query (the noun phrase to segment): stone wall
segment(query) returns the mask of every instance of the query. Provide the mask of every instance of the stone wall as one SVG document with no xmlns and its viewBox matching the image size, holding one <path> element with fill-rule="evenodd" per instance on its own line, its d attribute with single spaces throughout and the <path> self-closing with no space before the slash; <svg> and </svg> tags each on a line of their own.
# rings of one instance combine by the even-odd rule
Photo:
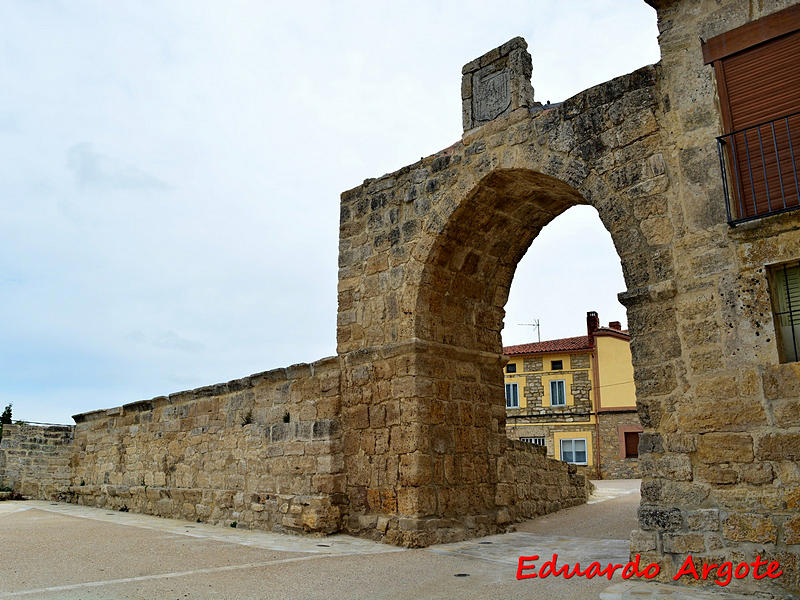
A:
<svg viewBox="0 0 800 600">
<path fill-rule="evenodd" d="M 0 447 L 0 487 L 7 487 L 28 497 L 45 500 L 57 499 L 69 484 L 71 474 L 70 463 L 72 448 L 73 426 L 45 425 L 34 425 L 18 423 L 3 425 Z"/>
<path fill-rule="evenodd" d="M 474 532 L 490 533 L 504 530 L 508 524 L 586 501 L 585 480 L 569 465 L 546 458 L 544 451 L 519 442 L 506 442 L 500 434 L 484 440 L 493 453 L 483 457 L 467 453 L 466 441 L 483 432 L 487 421 L 500 433 L 504 429 L 504 411 L 479 402 L 480 378 L 499 370 L 496 356 L 482 374 L 462 368 L 462 386 L 475 392 L 472 402 L 410 407 L 402 402 L 420 386 L 435 385 L 445 392 L 448 361 L 437 351 L 411 365 L 400 347 L 393 353 L 361 356 L 358 364 L 351 358 L 346 382 L 341 380 L 340 359 L 333 358 L 263 373 L 234 381 L 74 416 L 76 426 L 6 426 L 0 450 L 0 483 L 33 498 L 74 502 L 80 504 L 239 527 L 316 534 L 345 531 L 408 546 L 466 537 L 459 518 L 472 499 L 479 497 L 490 514 L 469 514 Z M 421 429 L 441 425 L 431 459 L 419 451 Z M 462 481 L 457 494 L 433 485 L 437 473 Z M 422 497 L 413 485 L 429 481 L 429 509 L 414 506 Z M 399 370 L 409 374 L 403 382 L 388 386 L 382 376 Z M 461 448 L 463 455 L 447 458 L 443 450 Z M 346 398 L 346 427 L 341 426 L 342 398 Z M 445 423 L 459 423 L 454 435 L 448 433 Z M 440 505 L 445 515 L 433 516 Z"/>
<path fill-rule="evenodd" d="M 583 497 L 583 479 L 567 477 L 568 465 L 549 459 L 521 443 L 509 444 L 506 438 L 502 367 L 504 360 L 500 354 L 462 352 L 443 344 L 431 344 L 417 340 L 403 344 L 387 345 L 378 352 L 363 351 L 346 356 L 342 391 L 345 471 L 347 478 L 348 512 L 344 530 L 354 534 L 406 546 L 421 546 L 504 531 L 509 522 L 561 508 Z M 525 479 L 499 493 L 499 484 L 515 481 L 507 466 L 520 464 Z M 533 501 L 533 496 L 545 488 L 550 500 Z M 505 461 L 510 448 L 516 452 L 510 463 Z"/>
<path fill-rule="evenodd" d="M 339 530 L 344 487 L 341 428 L 339 422 L 340 399 L 339 360 L 332 358 L 259 374 L 230 382 L 76 416 L 71 486 L 65 491 L 65 499 L 82 504 L 206 522 L 264 529 L 324 533 Z"/>
<path fill-rule="evenodd" d="M 516 522 L 536 517 L 586 502 L 589 494 L 589 483 L 583 474 L 579 474 L 576 466 L 546 458 L 546 448 L 515 440 L 508 440 L 505 455 L 498 462 L 498 479 L 496 504 L 501 507 L 498 517 L 498 523 Z"/>
<path fill-rule="evenodd" d="M 764 218 L 735 228 L 728 225 L 715 137 L 723 132 L 713 68 L 704 64 L 700 42 L 795 3 L 791 0 L 746 3 L 736 0 L 686 0 L 657 2 L 661 59 L 657 81 L 666 170 L 674 184 L 664 192 L 663 201 L 674 237 L 668 249 L 673 258 L 672 284 L 646 302 L 626 300 L 640 416 L 645 430 L 640 443 L 640 464 L 643 477 L 640 531 L 633 536 L 631 551 L 661 562 L 662 568 L 672 573 L 690 552 L 699 563 L 761 558 L 779 561 L 785 573 L 777 580 L 734 580 L 727 589 L 773 594 L 779 598 L 800 597 L 798 514 L 800 438 L 797 416 L 800 375 L 796 364 L 780 364 L 772 315 L 767 266 L 800 258 L 800 215 L 796 212 Z M 654 231 L 667 234 L 667 226 Z"/>
<path fill-rule="evenodd" d="M 655 117 L 655 68 L 646 68 L 585 92 L 557 107 L 517 110 L 474 131 L 448 149 L 342 194 L 340 221 L 338 351 L 343 360 L 343 422 L 350 531 L 396 543 L 420 545 L 500 531 L 503 507 L 497 505 L 497 462 L 505 452 L 505 404 L 503 399 L 502 316 L 515 268 L 539 230 L 568 207 L 592 201 L 623 252 L 621 258 L 633 284 L 642 285 L 659 274 L 664 259 L 646 252 L 646 241 L 629 206 L 632 201 L 644 206 L 661 202 L 656 193 L 666 185 Z M 402 418 L 391 426 L 380 419 L 389 407 Z M 603 177 L 591 171 L 589 164 L 602 165 Z"/>
<path fill-rule="evenodd" d="M 619 426 L 640 426 L 638 415 L 634 410 L 625 412 L 602 412 L 598 415 L 599 437 L 600 471 L 604 479 L 634 479 L 640 477 L 639 461 L 638 457 L 625 458 L 620 456 L 620 443 Z"/>
</svg>

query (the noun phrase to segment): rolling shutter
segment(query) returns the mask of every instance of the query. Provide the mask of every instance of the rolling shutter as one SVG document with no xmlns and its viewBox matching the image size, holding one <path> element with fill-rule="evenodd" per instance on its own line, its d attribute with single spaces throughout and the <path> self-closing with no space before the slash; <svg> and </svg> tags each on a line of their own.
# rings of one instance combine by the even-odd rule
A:
<svg viewBox="0 0 800 600">
<path fill-rule="evenodd" d="M 800 32 L 796 32 L 743 51 L 721 60 L 720 68 L 727 98 L 728 122 L 732 132 L 731 149 L 735 163 L 733 172 L 739 217 L 747 217 L 779 210 L 798 205 L 798 191 L 796 183 L 797 153 L 800 149 L 800 79 Z"/>
<path fill-rule="evenodd" d="M 703 47 L 706 61 L 714 64 L 725 132 L 727 159 L 730 169 L 730 185 L 733 198 L 732 208 L 736 218 L 746 218 L 798 206 L 800 202 L 800 185 L 798 181 L 798 165 L 800 161 L 800 6 L 794 6 L 711 39 Z"/>
<path fill-rule="evenodd" d="M 733 131 L 755 126 L 781 116 L 790 114 L 800 109 L 800 30 L 754 47 L 721 60 L 725 87 L 730 113 L 730 125 Z"/>
</svg>

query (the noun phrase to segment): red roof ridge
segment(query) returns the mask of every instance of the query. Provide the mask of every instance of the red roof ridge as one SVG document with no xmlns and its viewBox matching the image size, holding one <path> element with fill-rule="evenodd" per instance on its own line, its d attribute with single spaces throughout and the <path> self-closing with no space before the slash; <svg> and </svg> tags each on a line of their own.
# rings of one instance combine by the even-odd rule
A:
<svg viewBox="0 0 800 600">
<path fill-rule="evenodd" d="M 503 348 L 503 353 L 507 355 L 545 353 L 549 353 L 561 351 L 587 350 L 593 348 L 588 335 L 580 336 L 565 338 L 508 346 Z"/>
</svg>

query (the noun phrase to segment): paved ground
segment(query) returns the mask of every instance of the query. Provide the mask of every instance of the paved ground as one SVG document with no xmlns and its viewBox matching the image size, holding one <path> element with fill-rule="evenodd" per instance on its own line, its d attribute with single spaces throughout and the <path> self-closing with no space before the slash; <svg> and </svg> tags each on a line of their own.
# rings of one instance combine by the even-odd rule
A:
<svg viewBox="0 0 800 600">
<path fill-rule="evenodd" d="M 517 560 L 520 555 L 549 557 L 556 551 L 561 562 L 627 562 L 629 532 L 635 527 L 635 515 L 639 500 L 638 480 L 599 483 L 592 503 L 519 525 L 518 532 L 424 549 L 406 550 L 345 536 L 310 538 L 241 530 L 63 504 L 32 502 L 0 502 L 0 599 L 225 599 L 425 599 L 543 598 L 547 600 L 701 598 L 696 591 L 691 596 L 655 587 L 637 588 L 635 584 L 611 585 L 608 580 L 575 578 L 516 581 Z"/>
</svg>

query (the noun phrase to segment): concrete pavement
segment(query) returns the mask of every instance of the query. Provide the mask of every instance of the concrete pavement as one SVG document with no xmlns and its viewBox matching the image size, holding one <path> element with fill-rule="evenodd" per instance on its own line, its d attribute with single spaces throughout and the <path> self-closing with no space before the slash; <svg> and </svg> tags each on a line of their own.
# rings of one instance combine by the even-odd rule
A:
<svg viewBox="0 0 800 600">
<path fill-rule="evenodd" d="M 673 600 L 702 597 L 659 586 L 613 583 L 606 579 L 558 578 L 516 580 L 518 556 L 540 555 L 543 560 L 556 552 L 560 562 L 627 562 L 629 534 L 635 526 L 635 512 L 639 502 L 638 481 L 600 482 L 591 503 L 519 525 L 517 532 L 422 549 L 402 549 L 343 535 L 317 539 L 221 527 L 65 504 L 29 501 L 0 503 L 0 600 L 10 598 L 75 600 L 80 599 L 186 598 L 203 599 L 386 599 L 399 598 L 454 599 L 516 598 L 642 600 L 668 597 Z"/>
</svg>

